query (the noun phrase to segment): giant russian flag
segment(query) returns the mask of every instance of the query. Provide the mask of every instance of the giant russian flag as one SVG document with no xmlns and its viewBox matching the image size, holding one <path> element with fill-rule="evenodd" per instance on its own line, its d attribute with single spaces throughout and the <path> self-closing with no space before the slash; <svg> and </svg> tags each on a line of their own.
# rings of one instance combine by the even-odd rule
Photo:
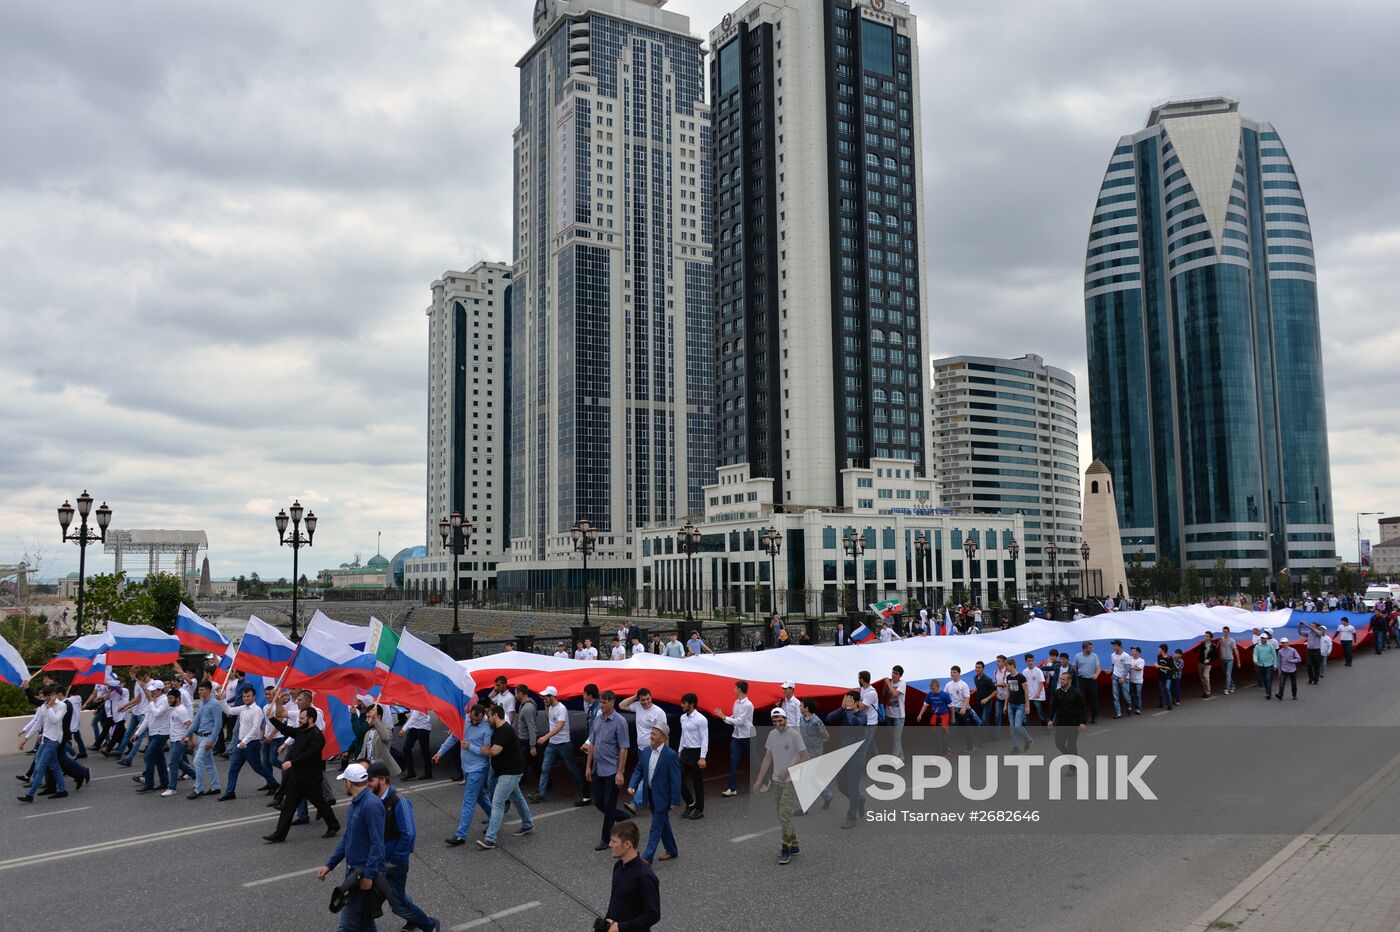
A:
<svg viewBox="0 0 1400 932">
<path fill-rule="evenodd" d="M 106 651 L 108 665 L 113 667 L 142 665 L 156 666 L 178 662 L 180 642 L 177 637 L 147 625 L 130 625 L 109 621 L 107 631 L 110 641 Z"/>
<path fill-rule="evenodd" d="M 314 619 L 293 655 L 282 683 L 289 688 L 301 687 L 327 691 L 366 691 L 376 684 L 377 677 L 375 656 L 355 649 L 325 630 Z"/>
<path fill-rule="evenodd" d="M 79 637 L 42 667 L 41 671 L 61 671 L 65 670 L 80 671 L 86 670 L 98 656 L 106 652 L 110 639 L 106 633 Z"/>
<path fill-rule="evenodd" d="M 400 636 L 395 656 L 385 678 L 381 693 L 381 702 L 397 703 L 414 710 L 435 712 L 451 732 L 460 739 L 463 733 L 466 712 L 475 692 L 474 680 L 468 672 L 445 654 L 404 630 Z"/>
<path fill-rule="evenodd" d="M 29 674 L 27 666 L 18 651 L 4 638 L 0 636 L 0 680 L 14 686 L 20 686 L 29 680 Z"/>
<path fill-rule="evenodd" d="M 328 760 L 342 755 L 351 747 L 355 738 L 351 718 L 350 707 L 338 697 L 329 693 L 316 692 L 311 704 L 318 710 L 318 725 L 321 729 L 325 740 L 323 759 Z"/>
<path fill-rule="evenodd" d="M 228 639 L 215 627 L 182 603 L 177 609 L 176 635 L 181 645 L 193 650 L 207 652 L 219 656 L 225 655 L 230 645 Z"/>
<path fill-rule="evenodd" d="M 72 685 L 113 685 L 116 680 L 115 676 L 111 671 L 105 654 L 101 654 L 94 660 L 86 670 L 77 672 L 72 679 Z"/>
<path fill-rule="evenodd" d="M 283 674 L 297 646 L 278 630 L 255 616 L 250 617 L 232 664 L 233 669 L 275 679 Z"/>
</svg>

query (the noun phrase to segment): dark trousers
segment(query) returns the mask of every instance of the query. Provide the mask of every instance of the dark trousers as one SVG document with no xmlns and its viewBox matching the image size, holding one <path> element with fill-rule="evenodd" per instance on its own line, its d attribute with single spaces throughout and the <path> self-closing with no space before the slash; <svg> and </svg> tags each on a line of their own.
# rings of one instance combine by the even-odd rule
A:
<svg viewBox="0 0 1400 932">
<path fill-rule="evenodd" d="M 682 769 L 682 795 L 685 806 L 703 814 L 704 808 L 704 772 L 699 766 L 700 748 L 682 748 L 679 753 Z"/>
<path fill-rule="evenodd" d="M 328 829 L 339 830 L 340 825 L 333 808 L 322 792 L 321 774 L 317 774 L 312 778 L 290 778 L 284 781 L 285 792 L 282 802 L 281 814 L 274 835 L 280 839 L 286 838 L 298 806 L 305 802 L 314 806 Z"/>
<path fill-rule="evenodd" d="M 1074 725 L 1057 725 L 1053 730 L 1054 741 L 1058 752 L 1062 754 L 1077 755 L 1077 745 L 1080 731 L 1078 724 Z"/>
<path fill-rule="evenodd" d="M 599 775 L 595 773 L 592 782 L 592 793 L 594 806 L 603 814 L 602 839 L 605 843 L 609 840 L 613 826 L 616 821 L 624 821 L 628 819 L 627 813 L 619 811 L 616 805 L 619 791 L 615 781 L 615 774 Z"/>
<path fill-rule="evenodd" d="M 1283 698 L 1285 683 L 1291 685 L 1291 693 L 1295 699 L 1297 695 L 1297 675 L 1296 670 L 1292 671 L 1284 671 L 1279 674 L 1277 698 L 1281 699 Z"/>
<path fill-rule="evenodd" d="M 1341 642 L 1344 655 L 1345 666 L 1349 667 L 1352 666 L 1354 641 L 1350 640 L 1345 640 Z"/>
<path fill-rule="evenodd" d="M 1384 651 L 1386 637 L 1384 628 L 1378 625 L 1373 624 L 1370 629 L 1372 634 L 1374 650 L 1376 654 L 1380 654 Z"/>
<path fill-rule="evenodd" d="M 422 776 L 427 778 L 432 776 L 432 752 L 429 745 L 430 731 L 426 729 L 407 729 L 406 739 L 403 748 L 408 770 L 413 776 L 418 773 L 413 763 L 413 749 L 415 745 L 420 745 L 423 762 Z"/>
<path fill-rule="evenodd" d="M 1078 687 L 1090 716 L 1090 723 L 1096 723 L 1098 711 L 1098 695 L 1097 680 L 1085 677 L 1078 677 Z"/>
<path fill-rule="evenodd" d="M 1309 648 L 1307 654 L 1307 662 L 1308 682 L 1316 684 L 1320 681 L 1322 658 L 1322 653 L 1320 648 Z"/>
<path fill-rule="evenodd" d="M 104 744 L 102 750 L 109 755 L 114 752 L 120 745 L 125 735 L 127 724 L 125 718 L 115 723 L 110 735 Z"/>
</svg>

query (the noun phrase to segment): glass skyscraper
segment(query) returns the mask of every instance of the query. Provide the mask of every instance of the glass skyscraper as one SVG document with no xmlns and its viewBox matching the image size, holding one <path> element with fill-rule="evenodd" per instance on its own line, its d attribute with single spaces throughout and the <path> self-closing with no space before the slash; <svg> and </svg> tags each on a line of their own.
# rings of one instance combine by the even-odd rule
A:
<svg viewBox="0 0 1400 932">
<path fill-rule="evenodd" d="M 908 6 L 895 0 L 749 0 L 711 31 L 710 89 L 714 112 L 715 252 L 718 465 L 747 465 L 751 478 L 772 479 L 774 502 L 783 509 L 847 505 L 841 471 L 891 459 L 918 477 L 927 476 L 928 432 L 925 404 L 927 363 L 917 23 Z"/>
<path fill-rule="evenodd" d="M 599 531 L 588 568 L 591 581 L 608 589 L 632 585 L 634 528 L 701 510 L 701 486 L 714 480 L 713 286 L 710 247 L 709 111 L 704 99 L 702 41 L 689 33 L 689 19 L 662 9 L 662 0 L 542 0 L 535 5 L 535 43 L 520 62 L 520 123 L 515 133 L 515 244 L 511 346 L 511 553 L 497 575 L 501 588 L 584 588 L 580 566 L 568 533 L 575 521 L 585 519 Z"/>
<path fill-rule="evenodd" d="M 1208 98 L 1170 102 L 1152 109 L 1146 128 L 1117 141 L 1092 216 L 1086 257 L 1085 295 L 1093 453 L 1117 479 L 1117 503 L 1125 556 L 1210 568 L 1219 558 L 1245 578 L 1253 570 L 1335 568 L 1335 547 L 1313 243 L 1301 187 L 1283 142 L 1271 124 L 1242 119 L 1234 99 Z"/>
</svg>

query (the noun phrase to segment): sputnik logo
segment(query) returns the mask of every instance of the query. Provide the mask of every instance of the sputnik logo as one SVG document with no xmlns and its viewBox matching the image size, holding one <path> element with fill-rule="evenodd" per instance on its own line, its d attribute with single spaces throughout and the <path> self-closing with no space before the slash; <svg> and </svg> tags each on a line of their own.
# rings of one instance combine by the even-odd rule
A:
<svg viewBox="0 0 1400 932">
<path fill-rule="evenodd" d="M 791 767 L 789 771 L 801 810 L 807 810 L 819 799 L 821 794 L 835 779 L 841 771 L 863 746 L 860 740 L 843 747 Z"/>
</svg>

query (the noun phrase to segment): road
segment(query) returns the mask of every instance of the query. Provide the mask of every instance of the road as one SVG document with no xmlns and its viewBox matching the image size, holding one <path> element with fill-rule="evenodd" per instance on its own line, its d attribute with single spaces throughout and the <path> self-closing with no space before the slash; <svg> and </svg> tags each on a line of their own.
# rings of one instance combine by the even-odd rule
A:
<svg viewBox="0 0 1400 932">
<path fill-rule="evenodd" d="M 961 930 L 1112 930 L 1181 928 L 1266 861 L 1297 834 L 1170 834 L 1156 830 L 1099 832 L 1091 817 L 1080 832 L 1060 834 L 950 833 L 931 828 L 917 843 L 888 839 L 866 824 L 849 833 L 831 832 L 840 805 L 797 821 L 804 851 L 788 867 L 775 864 L 777 837 L 770 796 L 719 799 L 724 775 L 711 775 L 706 819 L 676 822 L 682 857 L 656 866 L 662 880 L 664 929 L 707 930 L 731 928 L 820 929 L 953 926 Z M 48 924 L 73 930 L 106 929 L 118 921 L 178 922 L 205 930 L 246 930 L 251 922 L 298 930 L 335 928 L 326 904 L 331 889 L 313 876 L 335 843 L 321 839 L 317 824 L 297 828 L 282 846 L 262 843 L 276 815 L 255 791 L 225 803 L 134 794 L 130 771 L 97 757 L 92 784 L 64 800 L 9 805 L 1 817 L 0 881 L 9 917 L 46 917 Z M 591 928 L 593 912 L 606 908 L 611 861 L 607 852 L 593 852 L 600 816 L 560 801 L 537 807 L 538 828 L 531 837 L 504 837 L 498 851 L 442 845 L 456 823 L 462 785 L 441 779 L 405 785 L 417 809 L 419 836 L 409 887 L 415 898 L 448 929 L 567 930 Z M 1334 660 L 1321 687 L 1300 686 L 1302 699 L 1277 707 L 1252 686 L 1203 702 L 1188 682 L 1186 704 L 1170 715 L 1147 714 L 1126 722 L 1101 721 L 1090 735 L 1116 728 L 1150 729 L 1229 725 L 1272 729 L 1282 736 L 1298 726 L 1400 725 L 1400 708 L 1372 698 L 1389 695 L 1400 660 L 1364 654 L 1350 670 Z M 1338 759 L 1335 780 L 1319 791 L 1338 799 L 1367 776 Z M 1278 785 L 1259 789 L 1286 801 L 1309 788 L 1288 785 L 1287 755 L 1280 759 Z M 1227 805 L 1237 787 L 1203 792 L 1201 806 Z M 397 929 L 402 923 L 387 915 L 380 928 Z M 246 773 L 246 791 L 259 781 Z"/>
</svg>

